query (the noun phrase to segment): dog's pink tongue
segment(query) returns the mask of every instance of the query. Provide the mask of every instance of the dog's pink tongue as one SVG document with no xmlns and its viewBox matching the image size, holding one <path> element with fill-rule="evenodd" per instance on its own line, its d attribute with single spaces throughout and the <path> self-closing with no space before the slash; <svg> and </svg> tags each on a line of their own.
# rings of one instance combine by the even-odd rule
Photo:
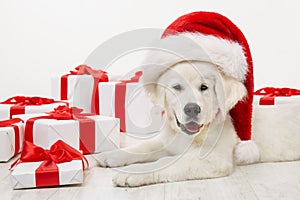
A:
<svg viewBox="0 0 300 200">
<path fill-rule="evenodd" d="M 195 133 L 200 131 L 201 126 L 197 123 L 193 122 L 190 122 L 184 125 L 186 129 L 190 132 Z"/>
</svg>

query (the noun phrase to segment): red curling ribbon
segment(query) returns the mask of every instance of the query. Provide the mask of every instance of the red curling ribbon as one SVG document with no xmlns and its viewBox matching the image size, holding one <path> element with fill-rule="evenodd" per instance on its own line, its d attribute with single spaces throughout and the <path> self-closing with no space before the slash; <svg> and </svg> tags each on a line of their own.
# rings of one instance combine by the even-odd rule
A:
<svg viewBox="0 0 300 200">
<path fill-rule="evenodd" d="M 87 116 L 91 116 L 94 114 L 86 113 L 82 113 L 83 109 L 80 109 L 75 107 L 61 106 L 56 107 L 53 111 L 45 113 L 49 115 L 45 116 L 43 116 L 35 117 L 31 118 L 26 121 L 25 130 L 25 141 L 29 141 L 29 142 L 33 143 L 33 129 L 35 121 L 41 119 L 45 119 L 68 120 L 77 120 L 79 121 L 79 125 L 80 143 L 79 145 L 81 150 L 82 150 L 83 154 L 94 153 L 95 151 L 95 121 L 91 119 L 87 118 Z"/>
<path fill-rule="evenodd" d="M 27 141 L 24 141 L 24 144 L 20 159 L 13 163 L 11 167 L 12 169 L 16 165 L 20 163 L 29 162 L 38 162 L 43 161 L 39 167 L 35 171 L 36 183 L 36 187 L 53 186 L 60 185 L 59 178 L 59 170 L 57 164 L 68 162 L 75 160 L 81 160 L 84 168 L 85 168 L 85 162 L 88 168 L 88 162 L 86 158 L 78 151 L 61 140 L 59 140 L 51 146 L 50 150 L 46 150 Z"/>
<path fill-rule="evenodd" d="M 68 76 L 73 75 L 89 75 L 93 76 L 94 80 L 94 84 L 93 89 L 91 104 L 91 113 L 99 114 L 100 113 L 99 102 L 99 98 L 98 83 L 101 82 L 108 82 L 108 77 L 106 72 L 101 70 L 95 70 L 90 67 L 86 65 L 80 65 L 76 67 L 74 71 L 70 71 L 70 73 L 62 76 L 61 79 L 61 89 L 60 93 L 62 101 L 63 100 L 68 100 L 67 93 L 68 95 Z"/>
<path fill-rule="evenodd" d="M 20 149 L 20 131 L 18 126 L 13 124 L 15 124 L 21 122 L 22 122 L 24 121 L 19 118 L 15 118 L 8 120 L 0 121 L 0 127 L 12 127 L 14 130 L 15 140 L 15 144 L 14 155 L 18 154 Z"/>
<path fill-rule="evenodd" d="M 254 94 L 257 95 L 264 95 L 264 96 L 260 98 L 259 104 L 262 105 L 274 105 L 275 103 L 275 97 L 287 97 L 296 95 L 300 95 L 300 90 L 288 88 L 278 88 L 270 87 L 266 87 L 256 91 Z"/>
<path fill-rule="evenodd" d="M 135 76 L 128 80 L 123 80 L 116 84 L 115 89 L 115 117 L 120 119 L 120 131 L 122 132 L 126 132 L 126 115 L 125 111 L 126 89 L 126 84 L 129 83 L 137 83 L 142 75 L 142 71 L 139 71 L 135 73 Z"/>
<path fill-rule="evenodd" d="M 45 104 L 49 104 L 63 102 L 61 101 L 56 101 L 53 99 L 38 97 L 34 97 L 18 96 L 14 96 L 0 103 L 1 104 L 14 104 L 14 105 L 10 107 L 10 117 L 11 119 L 13 115 L 21 114 L 25 114 L 25 107 L 28 106 L 39 106 Z M 68 103 L 64 102 L 62 103 L 66 103 L 66 104 Z"/>
</svg>

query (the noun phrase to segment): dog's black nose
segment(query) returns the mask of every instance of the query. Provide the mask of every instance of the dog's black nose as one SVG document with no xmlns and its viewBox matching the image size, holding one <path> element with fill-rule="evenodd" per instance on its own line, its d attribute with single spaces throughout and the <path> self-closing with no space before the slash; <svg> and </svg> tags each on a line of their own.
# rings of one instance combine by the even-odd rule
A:
<svg viewBox="0 0 300 200">
<path fill-rule="evenodd" d="M 190 117 L 194 117 L 198 115 L 201 111 L 201 109 L 199 105 L 195 103 L 190 103 L 186 104 L 184 108 L 184 112 L 186 115 Z"/>
</svg>

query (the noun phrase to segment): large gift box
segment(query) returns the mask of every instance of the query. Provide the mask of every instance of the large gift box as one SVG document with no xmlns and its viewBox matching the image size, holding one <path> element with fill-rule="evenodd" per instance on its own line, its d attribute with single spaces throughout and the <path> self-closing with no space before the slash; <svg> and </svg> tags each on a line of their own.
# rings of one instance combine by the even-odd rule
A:
<svg viewBox="0 0 300 200">
<path fill-rule="evenodd" d="M 32 113 L 36 113 L 47 112 L 52 110 L 58 106 L 61 105 L 65 105 L 68 103 L 66 102 L 60 101 L 56 101 L 53 99 L 46 98 L 40 97 L 32 97 L 18 96 L 14 96 L 2 102 L 0 102 L 0 119 L 4 120 L 9 119 L 11 119 L 13 115 L 19 114 Z"/>
<path fill-rule="evenodd" d="M 95 70 L 88 66 L 84 65 L 80 65 L 73 70 L 69 73 L 61 76 L 62 77 L 53 77 L 51 80 L 51 92 L 53 97 L 57 99 L 66 100 L 70 101 L 71 106 L 83 108 L 84 112 L 89 112 L 98 114 L 99 106 L 98 101 L 99 103 L 98 86 L 98 82 L 108 82 L 108 76 L 106 72 L 99 70 Z"/>
<path fill-rule="evenodd" d="M 300 102 L 300 90 L 288 88 L 278 88 L 270 87 L 267 87 L 260 89 L 255 92 L 254 101 L 254 105 L 259 106 L 273 106 L 287 104 L 299 104 Z"/>
<path fill-rule="evenodd" d="M 54 111 L 42 114 L 36 114 L 18 115 L 18 117 L 24 120 L 25 126 L 25 140 L 33 143 L 44 148 L 50 148 L 50 146 L 58 140 L 62 140 L 70 145 L 86 154 L 101 152 L 115 149 L 119 147 L 120 143 L 119 120 L 111 117 L 102 116 L 84 113 L 82 113 L 82 109 L 74 107 L 70 108 L 66 106 L 60 106 L 54 110 Z"/>
<path fill-rule="evenodd" d="M 5 162 L 17 154 L 21 151 L 24 137 L 24 127 L 23 123 L 21 119 L 14 118 L 14 119 L 7 120 L 3 121 L 0 121 L 0 162 Z"/>
<path fill-rule="evenodd" d="M 163 124 L 163 109 L 159 106 L 154 104 L 149 100 L 144 91 L 142 86 L 139 82 L 139 79 L 143 72 L 138 71 L 140 72 L 136 72 L 135 76 L 128 80 L 123 80 L 116 82 L 103 82 L 99 83 L 99 113 L 102 115 L 115 117 L 120 119 L 120 132 L 141 133 L 153 133 L 159 131 Z"/>
<path fill-rule="evenodd" d="M 86 158 L 79 152 L 70 146 L 63 142 L 64 141 L 59 140 L 51 146 L 50 150 L 46 150 L 29 142 L 24 141 L 24 147 L 21 156 L 19 160 L 13 164 L 11 175 L 12 184 L 14 189 L 53 186 L 76 184 L 81 184 L 83 181 L 83 173 L 84 167 L 88 164 Z"/>
</svg>

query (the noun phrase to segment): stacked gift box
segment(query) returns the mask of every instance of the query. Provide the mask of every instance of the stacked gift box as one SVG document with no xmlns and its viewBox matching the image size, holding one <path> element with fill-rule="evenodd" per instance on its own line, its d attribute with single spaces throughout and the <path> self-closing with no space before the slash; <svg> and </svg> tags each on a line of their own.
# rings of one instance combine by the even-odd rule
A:
<svg viewBox="0 0 300 200">
<path fill-rule="evenodd" d="M 146 96 L 139 82 L 142 72 L 136 72 L 134 76 L 125 80 L 109 81 L 109 76 L 106 72 L 94 69 L 85 65 L 80 65 L 66 74 L 52 79 L 52 94 L 53 98 L 16 96 L 0 102 L 0 162 L 6 162 L 21 152 L 21 157 L 13 164 L 11 176 L 14 188 L 23 188 L 79 184 L 83 182 L 83 171 L 86 161 L 84 154 L 92 154 L 120 148 L 121 144 L 120 138 L 124 138 L 125 132 L 136 133 L 153 133 L 158 131 L 163 123 L 162 109 L 158 106 L 153 105 Z"/>
</svg>

